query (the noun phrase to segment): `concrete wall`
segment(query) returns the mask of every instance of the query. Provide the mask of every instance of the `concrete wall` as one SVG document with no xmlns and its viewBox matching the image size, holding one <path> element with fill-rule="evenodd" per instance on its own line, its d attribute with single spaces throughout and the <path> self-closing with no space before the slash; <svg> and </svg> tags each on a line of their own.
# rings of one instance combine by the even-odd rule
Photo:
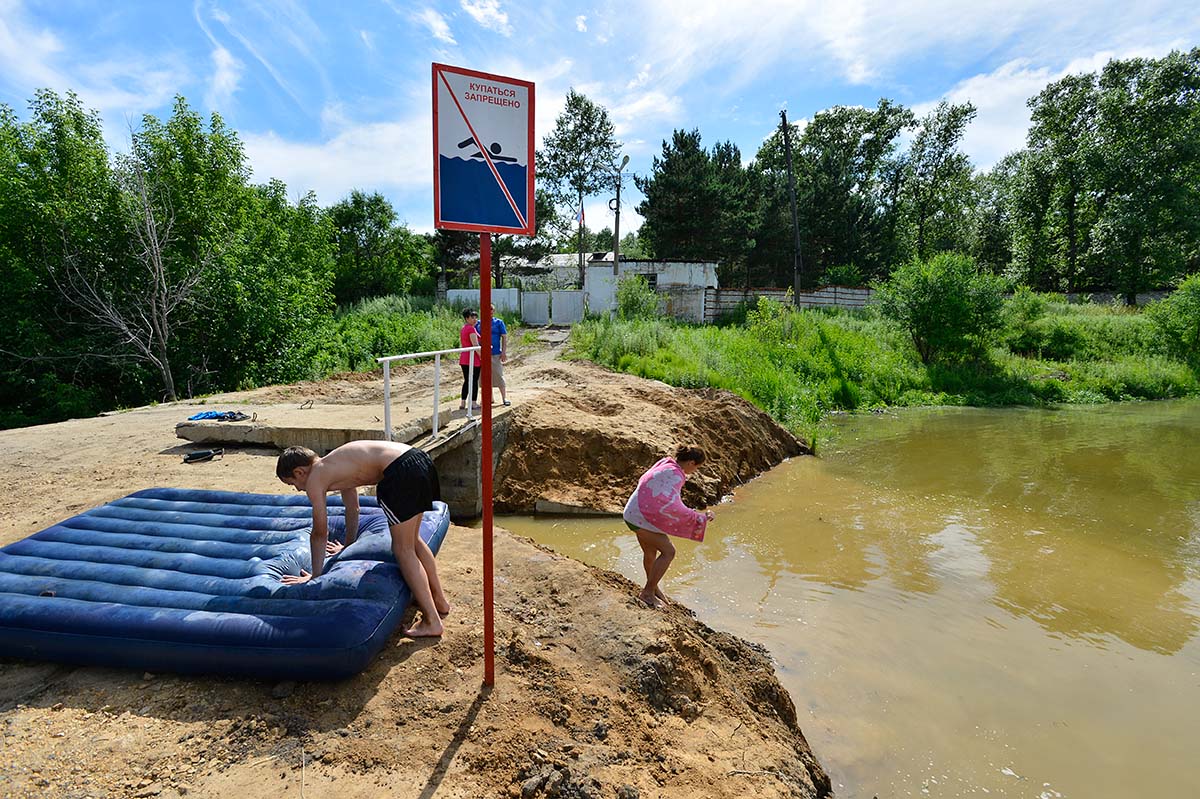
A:
<svg viewBox="0 0 1200 799">
<path fill-rule="evenodd" d="M 705 321 L 707 314 L 707 290 L 715 291 L 717 286 L 716 264 L 711 262 L 688 262 L 684 263 L 645 261 L 621 261 L 619 276 L 614 276 L 611 262 L 589 266 L 586 273 L 587 310 L 592 313 L 603 313 L 616 311 L 616 292 L 619 281 L 633 275 L 656 275 L 656 291 L 660 294 L 660 311 L 676 318 L 699 322 Z"/>
<path fill-rule="evenodd" d="M 1126 295 L 1112 292 L 1079 292 L 1065 294 L 1067 302 L 1079 304 L 1085 303 L 1102 304 L 1110 304 L 1117 303 L 1124 304 Z M 1154 291 L 1136 294 L 1136 305 L 1141 306 L 1164 299 L 1171 291 Z"/>
<path fill-rule="evenodd" d="M 550 291 L 521 291 L 521 315 L 526 324 L 542 326 L 550 324 Z"/>
<path fill-rule="evenodd" d="M 752 305 L 762 296 L 783 303 L 794 303 L 793 298 L 789 296 L 787 289 L 765 288 L 752 288 L 748 290 L 742 289 L 725 289 L 709 290 L 705 310 L 705 322 L 712 322 L 722 315 L 734 311 L 739 305 L 746 303 Z M 835 286 L 826 286 L 811 292 L 802 292 L 796 305 L 809 308 L 829 307 L 862 308 L 867 304 L 874 291 L 868 288 L 854 288 Z"/>
<path fill-rule="evenodd" d="M 482 481 L 480 467 L 482 437 L 480 428 L 476 428 L 476 435 L 456 448 L 437 456 L 435 462 L 438 473 L 442 499 L 449 506 L 452 518 L 456 522 L 468 521 L 479 517 L 482 513 Z M 511 414 L 504 413 L 493 420 L 493 475 L 506 445 Z"/>
<path fill-rule="evenodd" d="M 714 290 L 697 287 L 685 287 L 671 286 L 659 290 L 660 300 L 660 309 L 663 314 L 678 319 L 699 323 L 706 321 L 706 314 L 707 292 Z"/>
<path fill-rule="evenodd" d="M 501 289 L 493 288 L 491 292 L 492 300 L 496 307 L 499 314 L 520 312 L 520 290 L 515 288 L 505 288 Z M 480 293 L 478 289 L 448 289 L 446 297 L 447 303 L 472 307 L 479 310 L 479 299 Z"/>
<path fill-rule="evenodd" d="M 588 267 L 586 274 L 586 289 L 588 296 L 588 309 L 593 313 L 607 313 L 616 310 L 616 295 L 617 279 L 613 273 L 612 264 Z"/>
<path fill-rule="evenodd" d="M 550 320 L 553 325 L 570 325 L 582 320 L 585 309 L 585 292 L 578 290 L 560 290 L 550 292 Z"/>
<path fill-rule="evenodd" d="M 718 284 L 715 262 L 668 262 L 643 260 L 633 261 L 621 260 L 620 276 L 631 274 L 657 274 L 657 285 L 660 289 L 668 287 L 696 287 L 717 288 Z M 611 262 L 608 267 L 611 273 Z"/>
</svg>

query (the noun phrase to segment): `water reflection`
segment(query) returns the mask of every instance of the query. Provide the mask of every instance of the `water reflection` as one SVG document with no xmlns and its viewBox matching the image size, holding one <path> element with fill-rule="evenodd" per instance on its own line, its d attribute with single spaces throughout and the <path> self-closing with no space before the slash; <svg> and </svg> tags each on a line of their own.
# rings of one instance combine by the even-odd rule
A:
<svg viewBox="0 0 1200 799">
<path fill-rule="evenodd" d="M 1175 653 L 1196 633 L 1197 617 L 1181 587 L 1197 560 L 1185 556 L 1195 523 L 1192 505 L 1200 490 L 1200 460 L 1187 435 L 1200 421 L 1196 403 L 1166 403 L 1061 411 L 938 410 L 897 415 L 863 425 L 860 420 L 847 424 L 839 452 L 826 460 L 833 473 L 863 474 L 865 483 L 899 494 L 914 512 L 952 513 L 969 520 L 980 533 L 977 543 L 992 565 L 987 576 L 995 588 L 997 605 L 1032 618 L 1051 632 L 1097 641 L 1109 634 L 1145 650 Z"/>
<path fill-rule="evenodd" d="M 820 458 L 799 458 L 737 490 L 701 545 L 682 542 L 664 587 L 712 623 L 767 644 L 802 715 L 810 741 L 847 796 L 1051 795 L 1102 797 L 1200 795 L 1200 766 L 1192 766 L 1191 746 L 1200 733 L 1200 462 L 1191 439 L 1200 426 L 1200 403 L 1180 402 L 1062 411 L 936 410 L 842 420 L 840 435 Z M 641 579 L 639 548 L 620 520 L 509 519 L 500 523 L 586 561 Z"/>
</svg>

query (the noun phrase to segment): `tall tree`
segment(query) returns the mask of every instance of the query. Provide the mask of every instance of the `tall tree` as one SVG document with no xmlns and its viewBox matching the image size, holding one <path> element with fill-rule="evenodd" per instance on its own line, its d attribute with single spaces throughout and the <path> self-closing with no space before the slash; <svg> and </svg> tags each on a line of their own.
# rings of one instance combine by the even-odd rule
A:
<svg viewBox="0 0 1200 799">
<path fill-rule="evenodd" d="M 882 98 L 875 109 L 836 107 L 817 113 L 802 134 L 797 150 L 801 205 L 807 237 L 805 251 L 818 274 L 836 267 L 854 265 L 865 276 L 884 275 L 896 256 L 889 232 L 894 208 L 885 202 L 888 169 L 894 160 L 897 142 L 901 132 L 915 124 L 911 111 Z"/>
<path fill-rule="evenodd" d="M 971 103 L 953 104 L 943 101 L 919 121 L 917 131 L 909 150 L 902 162 L 902 206 L 909 249 L 915 257 L 924 259 L 937 252 L 965 248 L 961 232 L 966 229 L 966 202 L 973 170 L 968 157 L 959 148 L 965 128 L 976 115 L 976 109 Z"/>
<path fill-rule="evenodd" d="M 1133 59 L 1109 62 L 1099 76 L 1099 114 L 1101 178 L 1098 188 L 1097 219 L 1091 245 L 1093 257 L 1106 265 L 1105 280 L 1122 292 L 1132 305 L 1138 292 L 1167 283 L 1195 266 L 1200 235 L 1200 47 L 1187 53 L 1173 52 L 1163 59 Z"/>
<path fill-rule="evenodd" d="M 584 198 L 596 194 L 616 180 L 613 170 L 620 147 L 606 109 L 572 88 L 568 93 L 565 107 L 556 120 L 554 130 L 546 136 L 536 158 L 538 174 L 557 204 L 566 205 L 571 209 L 571 216 L 579 221 L 578 253 L 580 286 L 584 283 L 583 238 L 583 218 L 582 211 Z"/>
<path fill-rule="evenodd" d="M 117 356 L 115 343 L 106 337 L 98 342 L 83 324 L 86 317 L 76 306 L 63 302 L 51 276 L 65 267 L 67 256 L 102 267 L 110 281 L 118 281 L 126 263 L 125 226 L 120 186 L 110 164 L 98 114 L 85 109 L 76 94 L 40 90 L 29 103 L 30 119 L 22 123 L 11 108 L 0 105 L 0 302 L 6 310 L 6 323 L 0 326 L 0 428 L 90 414 L 117 402 L 137 399 L 142 375 L 136 365 L 123 358 L 85 358 L 84 351 Z"/>
<path fill-rule="evenodd" d="M 1043 164 L 1049 169 L 1052 187 L 1047 211 L 1055 230 L 1053 258 L 1059 262 L 1062 287 L 1070 292 L 1078 286 L 1083 266 L 1081 262 L 1088 245 L 1091 226 L 1095 218 L 1094 204 L 1087 188 L 1095 183 L 1092 171 L 1096 165 L 1098 93 L 1095 74 L 1067 76 L 1049 85 L 1028 103 L 1031 110 L 1031 125 L 1027 136 L 1029 149 L 1041 155 Z"/>
<path fill-rule="evenodd" d="M 334 292 L 338 304 L 350 303 L 366 297 L 407 293 L 416 278 L 431 271 L 432 254 L 423 238 L 413 233 L 404 225 L 397 225 L 397 215 L 389 201 L 377 192 L 369 194 L 354 189 L 351 195 L 330 207 L 327 212 L 332 229 L 336 260 Z"/>
<path fill-rule="evenodd" d="M 716 246 L 713 222 L 720 213 L 719 196 L 709 153 L 702 147 L 699 130 L 687 131 L 676 129 L 670 141 L 663 140 L 661 156 L 654 156 L 650 175 L 634 177 L 634 181 L 645 198 L 636 208 L 645 220 L 639 232 L 644 244 L 656 258 L 714 258 Z"/>
</svg>

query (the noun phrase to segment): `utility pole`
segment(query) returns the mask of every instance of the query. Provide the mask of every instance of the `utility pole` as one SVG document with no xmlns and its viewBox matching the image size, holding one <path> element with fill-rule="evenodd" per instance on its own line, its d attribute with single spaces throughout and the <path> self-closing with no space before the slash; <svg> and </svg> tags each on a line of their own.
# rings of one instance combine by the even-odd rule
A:
<svg viewBox="0 0 1200 799">
<path fill-rule="evenodd" d="M 622 172 L 629 161 L 629 156 L 625 155 L 619 166 L 615 167 L 616 179 L 616 196 L 612 210 L 614 210 L 615 215 L 613 239 L 614 253 L 614 262 L 613 273 L 615 279 L 619 276 L 620 248 L 620 230 L 619 226 L 620 208 L 620 195 L 622 180 Z"/>
<path fill-rule="evenodd" d="M 789 190 L 794 237 L 793 286 L 794 300 L 799 306 L 803 270 L 800 239 L 793 174 L 789 127 L 786 114 L 786 109 L 780 111 L 786 155 L 788 186 Z"/>
</svg>

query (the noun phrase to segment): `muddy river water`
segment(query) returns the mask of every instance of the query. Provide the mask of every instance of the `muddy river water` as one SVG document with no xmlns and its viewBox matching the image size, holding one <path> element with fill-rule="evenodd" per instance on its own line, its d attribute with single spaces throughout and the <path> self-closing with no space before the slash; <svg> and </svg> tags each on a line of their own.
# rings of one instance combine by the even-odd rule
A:
<svg viewBox="0 0 1200 799">
<path fill-rule="evenodd" d="M 991 796 L 1099 799 L 1200 796 L 1200 429 L 1200 403 L 1166 402 L 1058 410 L 937 409 L 841 419 L 820 457 L 793 459 L 740 489 L 721 507 L 704 543 L 682 542 L 663 587 L 707 622 L 768 646 L 796 706 L 802 727 L 842 798 Z M 640 551 L 620 520 L 506 517 L 497 523 L 584 561 L 641 579 Z"/>
</svg>

